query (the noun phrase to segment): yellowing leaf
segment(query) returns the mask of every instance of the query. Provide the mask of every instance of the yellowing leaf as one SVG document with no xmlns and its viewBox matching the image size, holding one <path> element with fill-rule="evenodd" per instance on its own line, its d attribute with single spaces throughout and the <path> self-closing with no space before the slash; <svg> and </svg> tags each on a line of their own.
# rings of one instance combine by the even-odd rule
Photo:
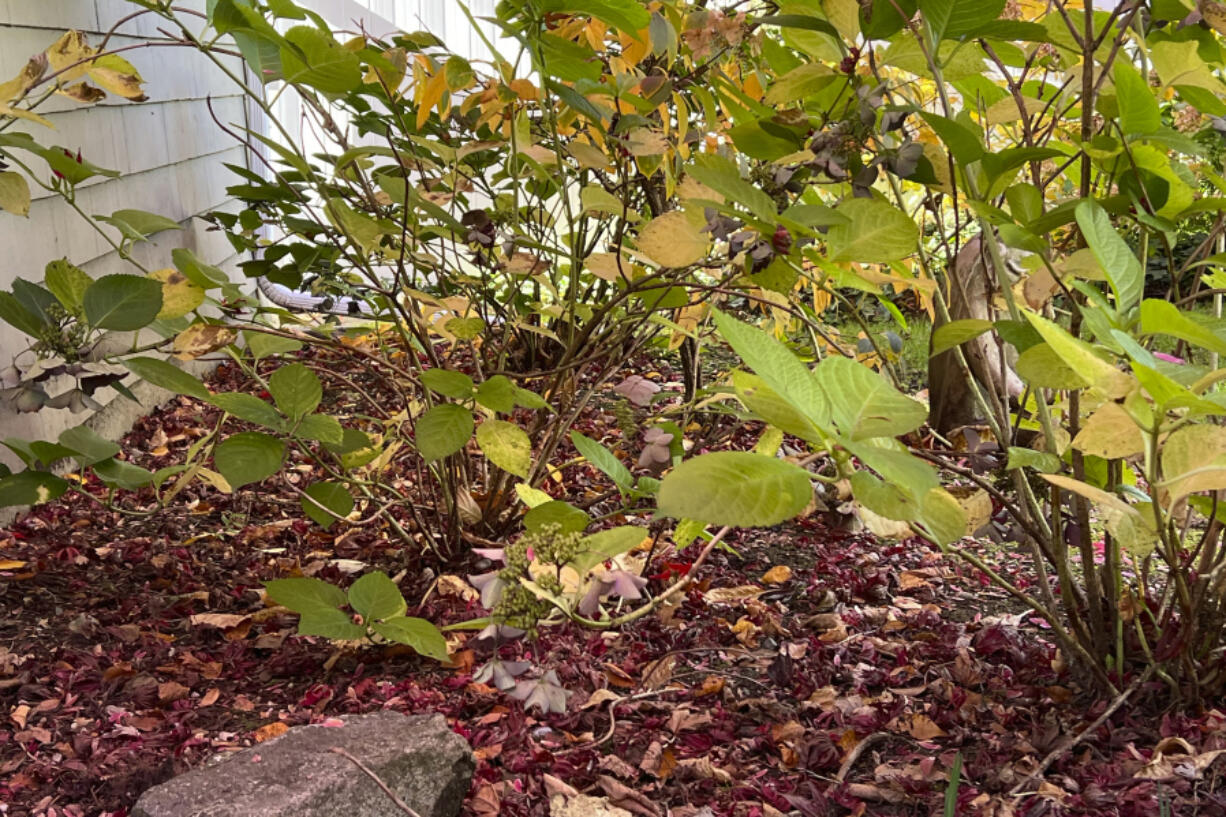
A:
<svg viewBox="0 0 1226 817">
<path fill-rule="evenodd" d="M 210 324 L 196 323 L 177 335 L 173 343 L 173 350 L 176 358 L 183 360 L 191 360 L 219 349 L 233 342 L 237 336 L 237 332 L 229 327 Z"/>
<path fill-rule="evenodd" d="M 25 177 L 14 171 L 0 172 L 0 208 L 16 215 L 24 217 L 28 216 L 31 200 L 29 187 Z"/>
<path fill-rule="evenodd" d="M 1107 402 L 1090 416 L 1072 442 L 1074 448 L 1084 453 L 1108 459 L 1122 458 L 1144 451 L 1144 440 L 1140 429 L 1122 406 L 1114 402 Z"/>
<path fill-rule="evenodd" d="M 163 306 L 157 316 L 158 320 L 180 317 L 199 307 L 203 302 L 205 293 L 203 289 L 190 281 L 184 274 L 173 268 L 165 268 L 150 273 L 150 277 L 162 283 Z"/>
<path fill-rule="evenodd" d="M 99 86 L 112 93 L 138 103 L 147 99 L 141 87 L 143 80 L 132 64 L 117 54 L 109 54 L 97 58 L 89 64 L 88 76 Z"/>
<path fill-rule="evenodd" d="M 50 73 L 56 73 L 58 82 L 65 83 L 83 77 L 90 68 L 89 62 L 82 62 L 95 54 L 95 49 L 89 46 L 83 33 L 73 30 L 65 33 L 46 51 Z"/>
<path fill-rule="evenodd" d="M 707 254 L 709 247 L 709 238 L 690 222 L 684 212 L 672 211 L 657 217 L 644 226 L 639 234 L 638 241 L 639 250 L 651 260 L 662 267 L 675 268 L 686 267 L 703 259 Z"/>
</svg>

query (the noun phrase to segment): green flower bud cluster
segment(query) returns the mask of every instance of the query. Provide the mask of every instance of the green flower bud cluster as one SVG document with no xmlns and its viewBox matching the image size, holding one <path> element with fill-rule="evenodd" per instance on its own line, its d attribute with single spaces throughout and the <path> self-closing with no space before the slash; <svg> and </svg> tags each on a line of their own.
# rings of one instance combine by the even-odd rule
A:
<svg viewBox="0 0 1226 817">
<path fill-rule="evenodd" d="M 60 355 L 68 364 L 78 361 L 79 351 L 87 340 L 89 329 L 82 322 L 69 320 L 73 317 L 59 303 L 46 305 L 43 309 L 49 320 L 40 331 L 34 351 L 41 356 Z"/>
<path fill-rule="evenodd" d="M 559 594 L 564 590 L 556 570 L 541 571 L 533 577 L 529 568 L 532 562 L 560 567 L 574 559 L 582 549 L 583 534 L 578 532 L 562 532 L 560 524 L 548 524 L 526 534 L 517 541 L 504 547 L 505 566 L 498 576 L 506 584 L 501 598 L 491 612 L 497 621 L 528 631 L 528 638 L 535 637 L 537 621 L 548 616 L 552 606 L 548 601 L 538 598 L 520 583 L 520 578 L 531 577 L 537 586 L 553 594 Z"/>
</svg>

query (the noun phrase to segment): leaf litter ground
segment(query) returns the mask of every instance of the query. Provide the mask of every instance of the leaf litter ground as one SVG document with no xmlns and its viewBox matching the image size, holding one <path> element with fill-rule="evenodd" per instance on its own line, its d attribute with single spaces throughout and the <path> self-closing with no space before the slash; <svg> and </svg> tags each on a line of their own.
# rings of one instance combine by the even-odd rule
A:
<svg viewBox="0 0 1226 817">
<path fill-rule="evenodd" d="M 126 815 L 142 790 L 221 753 L 276 736 L 289 727 L 382 708 L 443 713 L 477 753 L 478 769 L 462 813 L 468 817 L 547 815 L 551 798 L 593 795 L 601 814 L 740 817 L 940 814 L 955 756 L 963 758 L 957 815 L 1226 815 L 1216 753 L 1226 747 L 1226 714 L 1214 707 L 1190 713 L 1164 711 L 1161 687 L 1147 687 L 1035 780 L 1025 782 L 1040 760 L 1096 719 L 1111 702 L 1086 697 L 1061 667 L 1045 631 L 968 568 L 917 542 L 893 543 L 847 530 L 834 515 L 819 515 L 765 531 L 742 531 L 711 559 L 681 602 L 613 634 L 566 626 L 545 629 L 535 643 L 502 645 L 499 655 L 554 670 L 570 693 L 566 713 L 543 715 L 472 678 L 489 653 L 455 638 L 454 667 L 442 667 L 400 647 L 337 650 L 326 642 L 292 636 L 293 616 L 263 603 L 260 582 L 299 571 L 344 583 L 350 571 L 370 567 L 400 576 L 406 599 L 426 599 L 413 613 L 446 624 L 482 614 L 464 587 L 373 529 L 335 527 L 328 533 L 302 518 L 296 495 L 272 482 L 230 496 L 206 486 L 191 486 L 169 509 L 147 517 L 122 516 L 78 496 L 41 507 L 7 528 L 0 547 L 0 815 Z M 170 465 L 216 420 L 212 410 L 181 397 L 144 418 L 125 440 L 126 456 L 144 465 Z M 694 552 L 660 550 L 646 568 L 655 592 L 686 569 Z M 572 466 L 564 483 L 579 499 L 607 488 L 584 466 Z M 585 434 L 616 440 L 616 421 L 600 413 L 586 418 Z M 1019 575 L 1007 547 L 983 551 L 1000 570 Z M 734 440 L 750 431 L 724 429 Z"/>
</svg>

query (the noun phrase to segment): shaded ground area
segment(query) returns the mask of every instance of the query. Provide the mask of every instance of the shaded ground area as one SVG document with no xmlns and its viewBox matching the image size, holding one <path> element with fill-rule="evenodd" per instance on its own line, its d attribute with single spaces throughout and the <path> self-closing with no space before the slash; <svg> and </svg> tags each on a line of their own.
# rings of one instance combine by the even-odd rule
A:
<svg viewBox="0 0 1226 817">
<path fill-rule="evenodd" d="M 374 529 L 334 527 L 329 533 L 301 519 L 297 499 L 268 485 L 231 496 L 193 485 L 170 510 L 147 518 L 125 517 L 78 496 L 39 509 L 2 534 L 0 553 L 0 815 L 124 815 L 142 790 L 212 756 L 336 714 L 391 708 L 410 713 L 440 710 L 477 751 L 479 765 L 464 815 L 546 815 L 550 794 L 572 787 L 641 815 L 940 815 L 950 768 L 961 753 L 960 815 L 1182 815 L 1226 813 L 1213 752 L 1226 747 L 1226 714 L 1161 714 L 1161 688 L 1143 690 L 1144 708 L 1125 706 L 1077 747 L 1058 756 L 1042 780 L 1024 782 L 1041 759 L 1096 718 L 1109 704 L 1081 696 L 1039 629 L 970 571 L 918 543 L 890 544 L 841 529 L 834 519 L 813 517 L 768 531 L 742 532 L 712 558 L 682 602 L 615 634 L 555 626 L 531 644 L 503 645 L 500 655 L 554 669 L 571 694 L 566 714 L 541 716 L 472 677 L 491 651 L 454 635 L 454 667 L 442 667 L 403 648 L 336 649 L 324 641 L 292 637 L 294 617 L 263 602 L 260 581 L 301 572 L 343 582 L 348 571 L 378 568 L 398 577 L 407 599 L 427 599 L 413 614 L 451 623 L 482 614 L 476 601 Z M 131 460 L 165 466 L 211 427 L 209 410 L 181 399 L 144 419 L 126 442 Z M 694 553 L 661 551 L 644 568 L 656 592 L 687 566 Z M 565 482 L 598 494 L 593 473 Z M 1008 548 L 992 550 L 993 560 L 1009 571 Z"/>
</svg>

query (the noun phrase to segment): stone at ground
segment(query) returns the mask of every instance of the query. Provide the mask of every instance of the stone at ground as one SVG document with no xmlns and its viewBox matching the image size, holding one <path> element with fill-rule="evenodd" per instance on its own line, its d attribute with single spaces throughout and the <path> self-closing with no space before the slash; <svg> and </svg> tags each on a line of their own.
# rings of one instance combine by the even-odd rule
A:
<svg viewBox="0 0 1226 817">
<path fill-rule="evenodd" d="M 348 758 L 331 750 L 337 746 L 359 760 L 420 817 L 454 817 L 459 811 L 476 765 L 468 742 L 450 730 L 441 714 L 411 717 L 392 711 L 379 712 L 333 719 L 330 725 L 314 725 L 292 728 L 282 736 L 241 751 L 221 761 L 184 774 L 145 792 L 136 804 L 132 817 L 401 817 L 405 814 L 371 777 Z"/>
</svg>

